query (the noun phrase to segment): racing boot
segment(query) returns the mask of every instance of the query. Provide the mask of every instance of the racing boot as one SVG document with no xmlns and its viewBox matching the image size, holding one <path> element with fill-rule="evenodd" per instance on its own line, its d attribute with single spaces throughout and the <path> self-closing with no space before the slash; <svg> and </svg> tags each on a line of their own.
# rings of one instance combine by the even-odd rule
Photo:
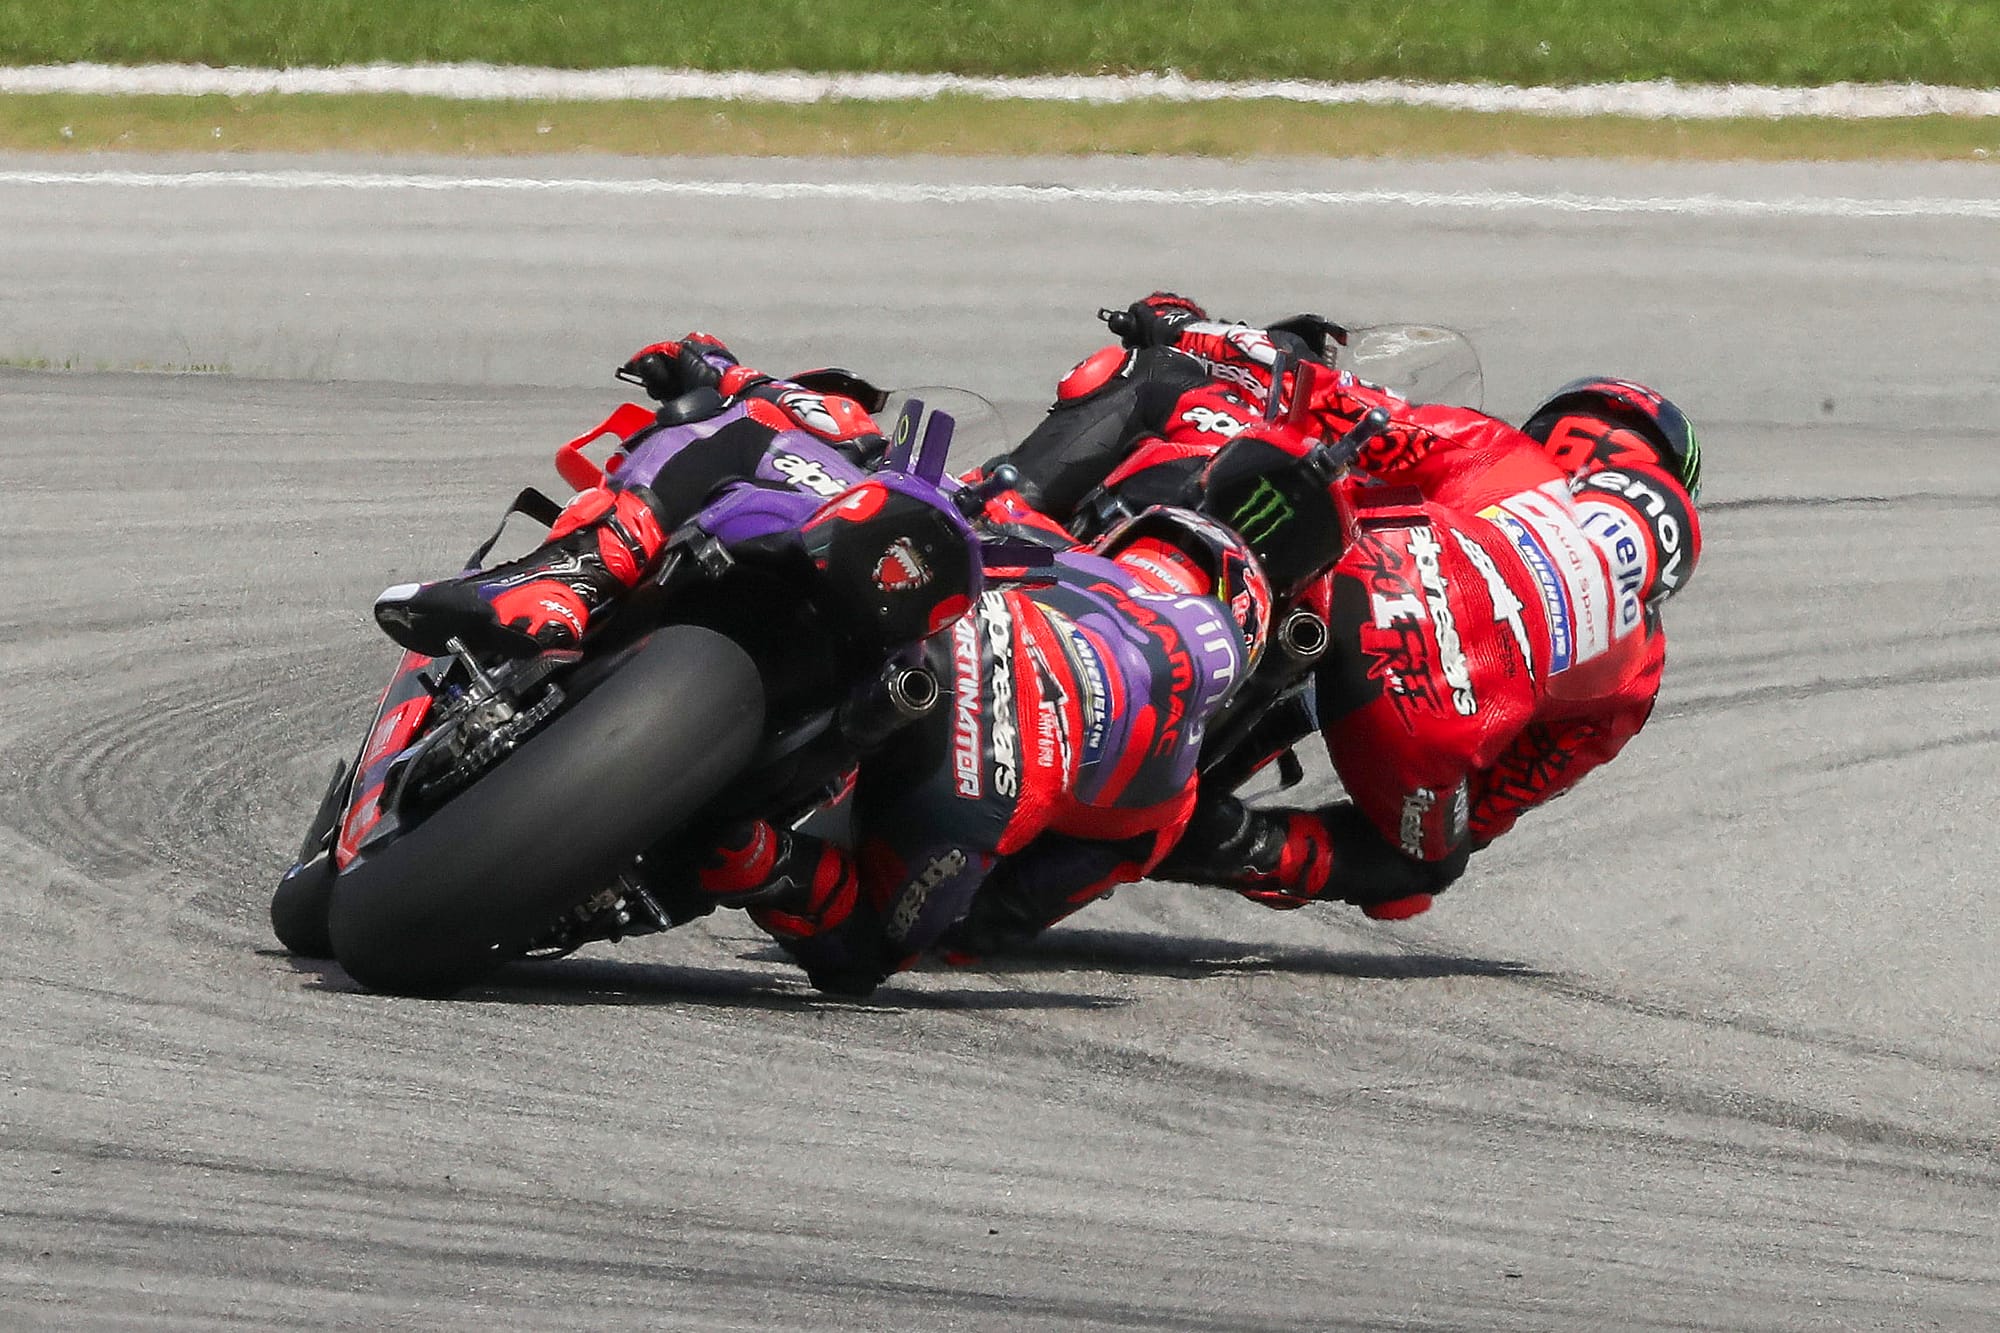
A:
<svg viewBox="0 0 2000 1333">
<path fill-rule="evenodd" d="M 668 537 L 649 492 L 638 488 L 614 490 L 601 486 L 577 495 L 557 519 L 546 545 L 517 560 L 432 583 L 399 585 L 383 591 L 374 604 L 375 619 L 388 636 L 406 648 L 431 656 L 444 655 L 454 637 L 475 651 L 516 658 L 578 647 L 592 618 L 638 582 L 650 568 Z"/>
<path fill-rule="evenodd" d="M 751 819 L 725 829 L 717 847 L 697 873 L 698 884 L 716 905 L 747 908 L 752 920 L 803 968 L 814 989 L 837 996 L 864 997 L 894 972 L 917 961 L 888 934 L 873 904 L 862 894 L 856 858 L 844 847 L 827 839 L 777 828 L 766 821 Z"/>
<path fill-rule="evenodd" d="M 1222 887 L 1270 908 L 1289 911 L 1316 901 L 1339 901 L 1358 907 L 1373 920 L 1403 920 L 1429 910 L 1433 898 L 1463 871 L 1469 848 L 1439 864 L 1417 861 L 1384 841 L 1355 807 L 1346 803 L 1313 810 L 1262 810 L 1250 808 L 1231 794 L 1202 800 L 1176 848 L 1153 870 L 1155 877 L 1169 881 Z"/>
<path fill-rule="evenodd" d="M 851 916 L 858 899 L 859 879 L 853 859 L 841 846 L 821 838 L 790 832 L 761 819 L 748 819 L 724 829 L 713 852 L 695 873 L 700 888 L 720 906 L 748 908 L 754 921 L 782 941 L 802 939 L 834 928 Z"/>
</svg>

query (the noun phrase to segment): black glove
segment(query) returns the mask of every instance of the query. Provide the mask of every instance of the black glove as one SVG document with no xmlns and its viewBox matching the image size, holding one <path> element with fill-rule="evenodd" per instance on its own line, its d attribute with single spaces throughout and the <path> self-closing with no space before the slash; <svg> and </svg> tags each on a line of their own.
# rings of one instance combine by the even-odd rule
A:
<svg viewBox="0 0 2000 1333">
<path fill-rule="evenodd" d="M 1182 325 L 1208 319 L 1206 311 L 1194 301 L 1175 293 L 1158 291 L 1120 311 L 1100 311 L 1100 316 L 1127 347 L 1169 347 L 1175 345 Z"/>
<path fill-rule="evenodd" d="M 657 402 L 666 404 L 697 388 L 719 386 L 722 373 L 704 354 L 719 352 L 726 357 L 731 355 L 721 343 L 690 338 L 677 343 L 655 344 L 643 349 L 618 369 L 617 378 L 641 387 Z"/>
</svg>

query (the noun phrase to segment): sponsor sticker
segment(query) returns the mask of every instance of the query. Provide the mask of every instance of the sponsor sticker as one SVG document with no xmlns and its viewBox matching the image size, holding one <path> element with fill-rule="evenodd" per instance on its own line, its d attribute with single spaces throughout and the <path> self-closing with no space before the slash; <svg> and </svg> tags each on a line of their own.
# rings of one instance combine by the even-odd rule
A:
<svg viewBox="0 0 2000 1333">
<path fill-rule="evenodd" d="M 877 587 L 884 592 L 904 592 L 922 588 L 932 581 L 933 572 L 908 538 L 898 538 L 887 547 L 873 568 L 873 578 Z"/>
<path fill-rule="evenodd" d="M 1237 507 L 1231 517 L 1230 524 L 1243 539 L 1254 546 L 1266 543 L 1287 525 L 1295 516 L 1295 511 L 1286 496 L 1267 477 L 1260 477 L 1249 495 Z"/>
<path fill-rule="evenodd" d="M 954 624 L 952 633 L 954 672 L 952 745 L 955 786 L 958 795 L 975 800 L 981 797 L 983 789 L 979 716 L 981 678 L 979 666 L 979 632 L 972 617 L 963 617 Z"/>
<path fill-rule="evenodd" d="M 1065 617 L 1045 609 L 1044 615 L 1062 633 L 1065 655 L 1072 667 L 1083 697 L 1081 703 L 1083 722 L 1083 764 L 1091 764 L 1102 756 L 1109 723 L 1109 692 L 1102 658 L 1087 636 Z"/>
<path fill-rule="evenodd" d="M 771 460 L 772 468 L 797 487 L 829 499 L 847 489 L 849 483 L 831 475 L 819 461 L 794 454 L 780 451 L 773 454 Z"/>
<path fill-rule="evenodd" d="M 1481 511 L 1480 516 L 1488 519 L 1508 535 L 1520 553 L 1541 597 L 1550 631 L 1551 651 L 1549 671 L 1552 675 L 1567 670 L 1576 661 L 1574 628 L 1568 592 L 1553 560 L 1531 528 L 1504 510 L 1496 506 Z"/>
<path fill-rule="evenodd" d="M 1181 419 L 1196 432 L 1231 437 L 1245 429 L 1245 423 L 1227 412 L 1201 405 L 1195 405 L 1184 409 Z"/>
<path fill-rule="evenodd" d="M 1613 639 L 1622 638 L 1642 628 L 1644 619 L 1643 594 L 1647 572 L 1646 537 L 1630 513 L 1615 505 L 1584 497 L 1579 502 L 1581 526 L 1603 555 L 1610 570 L 1613 594 Z"/>
<path fill-rule="evenodd" d="M 1566 482 L 1555 481 L 1533 490 L 1519 492 L 1500 502 L 1499 507 L 1533 532 L 1543 553 L 1561 579 L 1566 598 L 1574 647 L 1574 662 L 1588 661 L 1608 649 L 1610 640 L 1611 594 L 1603 563 L 1594 546 L 1579 526 L 1575 503 Z"/>
<path fill-rule="evenodd" d="M 1607 469 L 1583 478 L 1586 487 L 1617 494 L 1633 505 L 1652 527 L 1659 560 L 1658 582 L 1660 594 L 1672 594 L 1685 578 L 1687 554 L 1682 519 L 1686 511 L 1677 498 L 1673 500 L 1636 474 Z"/>
</svg>

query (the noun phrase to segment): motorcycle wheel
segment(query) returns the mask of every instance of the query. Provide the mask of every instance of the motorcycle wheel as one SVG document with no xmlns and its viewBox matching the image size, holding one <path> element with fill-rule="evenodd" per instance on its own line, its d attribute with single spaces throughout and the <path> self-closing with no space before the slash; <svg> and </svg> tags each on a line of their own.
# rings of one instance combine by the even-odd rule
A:
<svg viewBox="0 0 2000 1333">
<path fill-rule="evenodd" d="M 353 979 L 371 990 L 425 996 L 448 995 L 522 953 L 568 910 L 607 884 L 633 857 L 694 814 L 741 770 L 760 739 L 765 714 L 762 681 L 753 660 L 732 641 L 703 627 L 669 626 L 650 635 L 604 682 L 463 793 L 403 835 L 358 857 L 339 873 L 332 887 L 330 933 L 334 956 Z"/>
<path fill-rule="evenodd" d="M 334 826 L 344 809 L 348 771 L 345 763 L 338 765 L 307 832 L 297 860 L 283 878 L 271 898 L 270 917 L 274 933 L 288 951 L 297 956 L 318 959 L 333 957 L 328 915 L 335 872 L 331 854 Z"/>
<path fill-rule="evenodd" d="M 297 865 L 282 879 L 271 900 L 270 915 L 274 934 L 290 954 L 311 959 L 333 958 L 333 947 L 328 917 L 335 875 L 330 856 L 323 854 L 311 861 Z"/>
</svg>

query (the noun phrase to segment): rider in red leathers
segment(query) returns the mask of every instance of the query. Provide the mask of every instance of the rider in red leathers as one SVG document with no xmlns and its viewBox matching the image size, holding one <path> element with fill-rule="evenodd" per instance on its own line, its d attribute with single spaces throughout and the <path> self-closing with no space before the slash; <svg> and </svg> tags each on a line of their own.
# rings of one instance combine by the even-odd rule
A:
<svg viewBox="0 0 2000 1333">
<path fill-rule="evenodd" d="M 1093 504 L 1182 497 L 1216 448 L 1263 413 L 1280 350 L 1300 358 L 1316 432 L 1331 440 L 1376 407 L 1388 413 L 1388 428 L 1362 446 L 1341 495 L 1352 510 L 1352 540 L 1323 593 L 1332 638 L 1314 682 L 1317 721 L 1350 801 L 1312 810 L 1252 809 L 1227 791 L 1205 792 L 1187 831 L 1156 877 L 1230 887 L 1273 908 L 1340 899 L 1379 919 L 1415 916 L 1462 873 L 1469 856 L 1612 757 L 1646 722 L 1666 660 L 1659 606 L 1684 585 L 1698 557 L 1699 444 L 1677 408 L 1649 390 L 1618 380 L 1580 381 L 1557 394 L 1520 429 L 1468 408 L 1414 405 L 1348 374 L 1314 366 L 1313 335 L 1340 337 L 1338 327 L 1304 317 L 1271 330 L 1210 322 L 1187 300 L 1159 293 L 1126 311 L 1127 347 L 1106 348 L 1071 371 L 1046 422 L 1006 459 L 1024 474 L 1023 496 L 1065 522 Z M 995 897 L 979 904 L 960 941 L 973 948 L 1040 928 L 1032 906 Z"/>
</svg>

